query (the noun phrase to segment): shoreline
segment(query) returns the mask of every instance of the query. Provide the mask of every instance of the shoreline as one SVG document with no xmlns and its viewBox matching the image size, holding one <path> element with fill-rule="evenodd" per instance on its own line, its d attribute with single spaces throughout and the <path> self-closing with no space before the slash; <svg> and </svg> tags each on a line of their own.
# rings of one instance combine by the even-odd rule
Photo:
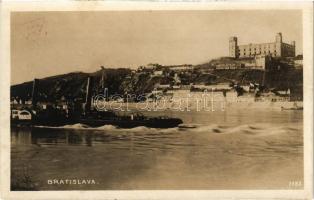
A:
<svg viewBox="0 0 314 200">
<path fill-rule="evenodd" d="M 207 103 L 203 102 L 189 102 L 184 100 L 180 102 L 164 102 L 160 101 L 152 102 L 140 102 L 136 103 L 132 102 L 116 102 L 112 101 L 107 102 L 101 107 L 94 106 L 94 110 L 95 109 L 100 111 L 111 110 L 126 112 L 139 111 L 137 112 L 171 111 L 187 112 L 202 111 L 212 112 L 217 111 L 225 111 L 228 109 L 237 109 L 241 108 L 245 109 L 268 110 L 282 110 L 283 108 L 287 110 L 293 110 L 297 108 L 303 109 L 303 101 L 293 101 L 295 102 L 287 101 L 278 101 L 274 102 L 268 101 L 252 101 L 248 102 L 242 101 L 235 102 L 219 101 L 213 101 L 215 102 L 208 101 Z"/>
</svg>

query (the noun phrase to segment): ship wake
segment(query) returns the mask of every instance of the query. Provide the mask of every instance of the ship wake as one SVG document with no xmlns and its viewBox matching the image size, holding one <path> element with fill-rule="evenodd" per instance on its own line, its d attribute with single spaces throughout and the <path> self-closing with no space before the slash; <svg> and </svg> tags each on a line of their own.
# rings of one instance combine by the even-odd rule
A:
<svg viewBox="0 0 314 200">
<path fill-rule="evenodd" d="M 233 125 L 225 126 L 217 124 L 205 125 L 197 124 L 185 124 L 181 126 L 174 128 L 161 129 L 159 128 L 150 128 L 143 126 L 132 128 L 125 129 L 121 128 L 111 125 L 106 125 L 98 127 L 91 127 L 85 124 L 77 123 L 77 124 L 61 126 L 56 127 L 48 126 L 36 126 L 36 128 L 41 128 L 58 129 L 65 130 L 63 129 L 82 131 L 103 131 L 107 133 L 121 132 L 130 133 L 128 132 L 137 133 L 141 133 L 145 134 L 147 133 L 152 134 L 157 133 L 155 134 L 165 133 L 169 134 L 174 133 L 179 133 L 183 134 L 187 132 L 189 133 L 202 134 L 224 134 L 222 135 L 231 134 L 229 135 L 235 134 L 250 135 L 256 137 L 270 136 L 286 134 L 302 131 L 302 126 L 296 126 L 292 124 L 284 125 L 286 124 L 265 124 L 259 123 L 251 124 Z"/>
</svg>

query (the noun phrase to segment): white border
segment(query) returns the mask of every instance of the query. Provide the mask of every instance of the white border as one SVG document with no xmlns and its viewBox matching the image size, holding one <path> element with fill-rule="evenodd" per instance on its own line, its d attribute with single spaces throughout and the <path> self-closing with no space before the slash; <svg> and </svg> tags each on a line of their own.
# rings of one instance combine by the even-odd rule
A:
<svg viewBox="0 0 314 200">
<path fill-rule="evenodd" d="M 292 2 L 263 2 L 245 3 L 241 2 L 233 3 L 229 2 L 195 3 L 155 3 L 145 2 L 141 3 L 135 2 L 98 2 L 29 2 L 18 3 L 8 2 L 2 3 L 1 12 L 1 48 L 0 98 L 0 113 L 1 169 L 1 190 L 3 199 L 93 199 L 161 199 L 240 199 L 244 198 L 257 199 L 312 199 L 313 156 L 313 148 L 312 144 L 313 138 L 313 28 L 313 11 L 312 2 L 304 2 L 300 3 Z M 10 127 L 9 123 L 10 103 L 9 101 L 10 91 L 10 11 L 91 11 L 114 10 L 240 10 L 243 9 L 247 10 L 262 9 L 303 9 L 303 44 L 304 66 L 304 190 L 160 190 L 106 191 L 47 191 L 25 192 L 11 192 L 9 187 L 10 183 Z"/>
</svg>

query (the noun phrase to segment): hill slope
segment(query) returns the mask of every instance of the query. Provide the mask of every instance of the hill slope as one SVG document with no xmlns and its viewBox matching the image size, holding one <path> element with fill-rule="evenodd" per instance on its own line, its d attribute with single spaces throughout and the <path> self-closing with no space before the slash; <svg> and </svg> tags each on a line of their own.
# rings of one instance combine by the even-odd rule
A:
<svg viewBox="0 0 314 200">
<path fill-rule="evenodd" d="M 71 99 L 84 99 L 87 81 L 88 76 L 93 76 L 93 89 L 94 93 L 100 92 L 102 71 L 97 71 L 93 73 L 89 73 L 77 72 L 44 78 L 39 80 L 38 91 L 39 100 L 48 101 L 54 101 L 62 99 L 60 98 Z M 169 84 L 173 83 L 173 78 L 168 76 L 158 76 L 152 77 L 147 73 L 132 73 L 130 69 L 105 69 L 104 74 L 104 86 L 108 88 L 109 95 L 116 94 L 125 94 L 126 92 L 130 94 L 141 94 L 149 92 L 153 90 L 156 84 Z M 213 84 L 234 81 L 244 85 L 252 82 L 261 84 L 263 82 L 264 72 L 259 70 L 247 69 L 242 69 L 238 70 L 213 70 L 211 73 L 205 74 L 195 70 L 192 74 L 184 75 L 180 75 L 184 81 L 184 84 L 188 84 L 192 83 L 197 84 Z M 265 75 L 265 80 L 264 82 L 266 86 L 282 90 L 289 89 L 298 96 L 302 96 L 303 84 L 303 70 L 298 70 L 290 69 L 277 72 L 267 72 Z M 19 97 L 26 100 L 30 99 L 32 91 L 32 81 L 20 84 L 11 86 L 11 97 Z"/>
</svg>

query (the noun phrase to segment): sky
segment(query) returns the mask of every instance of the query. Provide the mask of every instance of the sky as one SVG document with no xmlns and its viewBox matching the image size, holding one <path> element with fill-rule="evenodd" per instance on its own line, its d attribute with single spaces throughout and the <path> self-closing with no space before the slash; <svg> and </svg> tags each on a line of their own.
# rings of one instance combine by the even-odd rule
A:
<svg viewBox="0 0 314 200">
<path fill-rule="evenodd" d="M 298 10 L 238 10 L 208 11 L 113 11 L 79 12 L 12 12 L 11 17 L 11 84 L 16 84 L 40 78 L 77 71 L 92 72 L 99 70 L 102 65 L 109 68 L 127 67 L 133 68 L 150 63 L 158 63 L 163 65 L 186 64 L 200 64 L 221 56 L 228 56 L 229 37 L 238 36 L 238 44 L 270 42 L 275 41 L 276 32 L 281 32 L 283 36 L 283 42 L 289 43 L 294 40 L 296 44 L 296 54 L 302 54 L 302 12 Z"/>
</svg>

